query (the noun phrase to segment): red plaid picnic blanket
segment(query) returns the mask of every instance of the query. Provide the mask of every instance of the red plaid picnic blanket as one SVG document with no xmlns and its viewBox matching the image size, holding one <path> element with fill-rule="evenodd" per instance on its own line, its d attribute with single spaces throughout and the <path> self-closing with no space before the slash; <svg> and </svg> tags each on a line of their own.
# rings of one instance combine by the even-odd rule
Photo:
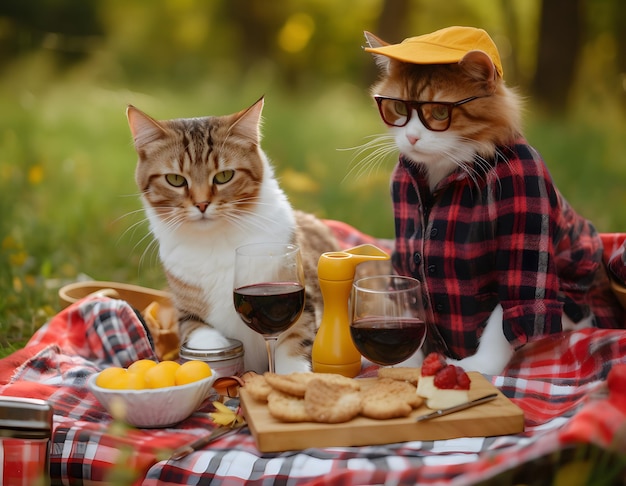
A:
<svg viewBox="0 0 626 486">
<path fill-rule="evenodd" d="M 341 447 L 270 453 L 260 453 L 247 430 L 221 439 L 179 461 L 169 460 L 171 450 L 211 433 L 213 425 L 205 413 L 212 397 L 193 415 L 174 427 L 162 429 L 134 429 L 115 422 L 86 387 L 88 376 L 108 366 L 126 366 L 138 359 L 155 357 L 145 330 L 135 311 L 126 302 L 102 297 L 91 297 L 78 302 L 58 314 L 36 333 L 25 347 L 0 361 L 0 394 L 47 399 L 54 409 L 54 427 L 50 460 L 52 484 L 79 485 L 118 484 L 156 485 L 229 484 L 347 485 L 352 484 L 473 484 L 483 482 L 577 444 L 594 444 L 604 449 L 616 448 L 626 454 L 626 400 L 613 401 L 606 391 L 606 378 L 612 368 L 626 361 L 626 331 L 589 329 L 546 338 L 522 348 L 502 375 L 487 378 L 525 412 L 525 431 L 519 435 L 434 441 L 419 441 L 364 447 Z M 0 458 L 0 466 L 5 472 L 13 466 Z"/>
</svg>

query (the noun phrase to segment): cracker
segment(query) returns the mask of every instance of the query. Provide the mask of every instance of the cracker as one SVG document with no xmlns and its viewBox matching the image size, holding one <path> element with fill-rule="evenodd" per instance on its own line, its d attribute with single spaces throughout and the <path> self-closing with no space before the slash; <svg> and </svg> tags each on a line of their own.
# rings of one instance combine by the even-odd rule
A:
<svg viewBox="0 0 626 486">
<path fill-rule="evenodd" d="M 324 423 L 339 423 L 348 421 L 357 416 L 361 410 L 361 398 L 358 383 L 354 380 L 338 375 L 319 375 L 308 383 L 305 394 L 304 401 L 306 411 L 314 421 Z"/>
<path fill-rule="evenodd" d="M 420 368 L 404 367 L 383 367 L 378 369 L 378 373 L 377 374 L 379 378 L 389 378 L 400 381 L 405 381 L 417 386 L 420 376 Z"/>
<path fill-rule="evenodd" d="M 249 393 L 254 400 L 262 402 L 267 402 L 269 393 L 272 391 L 272 388 L 263 375 L 254 374 L 253 376 L 246 377 L 244 386 L 245 390 Z"/>
<path fill-rule="evenodd" d="M 363 399 L 361 414 L 365 417 L 378 420 L 385 420 L 395 418 L 407 417 L 412 412 L 412 407 L 406 402 L 400 399 L 380 400 Z"/>
<path fill-rule="evenodd" d="M 268 410 L 271 415 L 278 420 L 286 422 L 304 422 L 312 420 L 306 409 L 304 399 L 290 395 L 274 389 L 268 394 Z"/>
<path fill-rule="evenodd" d="M 360 391 L 360 386 L 359 381 L 339 374 L 329 373 L 314 373 L 311 380 L 320 380 L 328 384 L 342 388 L 347 391 L 349 390 L 354 391 Z"/>
<path fill-rule="evenodd" d="M 423 403 L 423 399 L 416 394 L 416 387 L 407 382 L 394 380 L 390 378 L 380 378 L 366 389 L 361 392 L 362 406 L 361 414 L 369 418 L 383 420 L 392 418 L 405 417 L 409 415 L 413 408 L 417 408 Z"/>
<path fill-rule="evenodd" d="M 315 377 L 314 373 L 298 372 L 294 372 L 286 375 L 282 375 L 274 373 L 267 372 L 263 375 L 271 387 L 284 393 L 299 397 L 304 397 L 307 384 L 311 379 Z"/>
</svg>

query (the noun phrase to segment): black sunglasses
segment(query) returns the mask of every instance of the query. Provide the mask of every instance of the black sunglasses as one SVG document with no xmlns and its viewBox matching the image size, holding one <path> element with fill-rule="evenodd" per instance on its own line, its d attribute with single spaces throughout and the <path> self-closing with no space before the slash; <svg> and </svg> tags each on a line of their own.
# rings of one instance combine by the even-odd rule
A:
<svg viewBox="0 0 626 486">
<path fill-rule="evenodd" d="M 416 110 L 419 118 L 426 128 L 432 131 L 445 131 L 450 127 L 451 121 L 452 110 L 456 107 L 482 97 L 483 96 L 474 96 L 455 102 L 413 101 L 391 98 L 378 95 L 374 95 L 374 99 L 376 100 L 382 120 L 389 126 L 400 127 L 406 126 L 411 117 L 412 111 Z"/>
</svg>

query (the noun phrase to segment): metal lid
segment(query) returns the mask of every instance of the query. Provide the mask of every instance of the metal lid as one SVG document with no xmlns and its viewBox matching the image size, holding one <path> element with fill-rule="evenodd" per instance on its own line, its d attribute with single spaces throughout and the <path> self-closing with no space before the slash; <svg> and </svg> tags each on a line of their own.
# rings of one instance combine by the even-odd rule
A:
<svg viewBox="0 0 626 486">
<path fill-rule="evenodd" d="M 243 356 L 244 352 L 243 345 L 241 341 L 234 339 L 228 339 L 229 345 L 219 348 L 192 348 L 187 346 L 186 343 L 182 345 L 179 353 L 181 358 L 206 361 L 221 361 L 235 358 Z"/>
<path fill-rule="evenodd" d="M 49 434 L 52 428 L 52 422 L 53 412 L 52 408 L 48 402 L 43 400 L 18 397 L 4 396 L 0 396 L 0 431 L 0 435 L 5 436 L 1 431 L 15 431 L 17 435 L 13 434 L 7 434 L 14 436 L 21 435 L 17 432 L 19 431 L 26 435 L 40 432 Z"/>
</svg>

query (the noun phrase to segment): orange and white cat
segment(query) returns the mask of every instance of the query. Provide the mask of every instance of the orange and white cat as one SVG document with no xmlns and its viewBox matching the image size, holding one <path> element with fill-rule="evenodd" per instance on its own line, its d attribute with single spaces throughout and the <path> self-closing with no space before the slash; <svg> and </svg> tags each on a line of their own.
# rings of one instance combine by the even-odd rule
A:
<svg viewBox="0 0 626 486">
<path fill-rule="evenodd" d="M 366 32 L 366 40 L 380 70 L 380 78 L 370 89 L 400 156 L 391 178 L 396 232 L 393 262 L 396 272 L 421 279 L 430 316 L 445 345 L 446 355 L 466 368 L 489 373 L 500 373 L 518 348 L 547 334 L 557 334 L 570 327 L 623 327 L 623 312 L 612 293 L 602 259 L 602 243 L 593 225 L 575 212 L 556 188 L 541 157 L 522 137 L 519 96 L 505 84 L 498 50 L 485 30 L 455 26 L 391 45 Z"/>
<path fill-rule="evenodd" d="M 263 102 L 262 98 L 249 108 L 231 115 L 158 121 L 130 105 L 127 116 L 139 158 L 136 169 L 136 180 L 153 235 L 158 240 L 160 257 L 178 313 L 181 342 L 195 348 L 212 348 L 224 346 L 226 337 L 243 341 L 245 369 L 261 372 L 268 370 L 266 349 L 263 338 L 245 325 L 235 311 L 233 304 L 233 278 L 235 250 L 238 246 L 258 242 L 297 243 L 301 248 L 306 279 L 306 308 L 297 323 L 281 335 L 276 348 L 276 370 L 280 373 L 310 370 L 311 348 L 319 322 L 321 301 L 317 276 L 317 263 L 320 253 L 339 249 L 328 227 L 311 215 L 294 211 L 275 178 L 273 169 L 260 145 L 260 125 Z"/>
</svg>

